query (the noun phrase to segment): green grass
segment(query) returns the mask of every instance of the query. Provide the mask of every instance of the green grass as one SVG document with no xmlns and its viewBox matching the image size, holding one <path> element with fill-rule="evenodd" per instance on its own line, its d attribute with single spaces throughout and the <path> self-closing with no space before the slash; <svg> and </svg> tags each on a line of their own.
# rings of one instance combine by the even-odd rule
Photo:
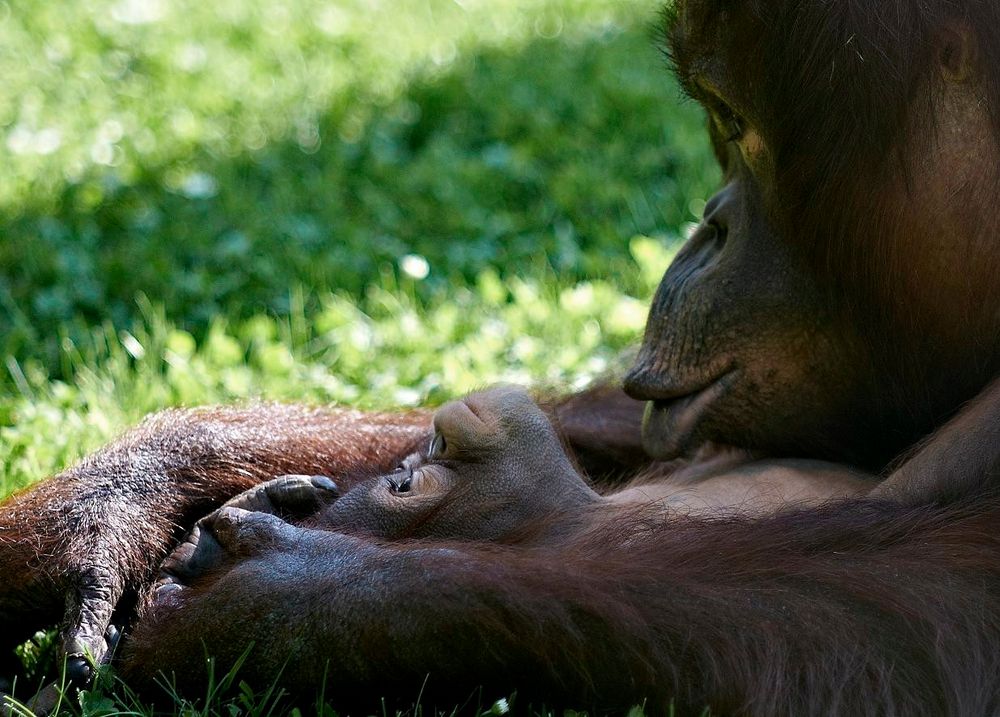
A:
<svg viewBox="0 0 1000 717">
<path fill-rule="evenodd" d="M 485 266 L 505 276 L 552 271 L 562 281 L 609 277 L 624 290 L 635 291 L 625 240 L 636 234 L 667 236 L 692 216 L 714 181 L 698 111 L 678 104 L 678 94 L 651 39 L 657 16 L 653 2 L 578 0 L 466 2 L 418 0 L 366 3 L 126 0 L 54 0 L 9 11 L 0 30 L 1 101 L 0 196 L 0 305 L 13 323 L 0 337 L 0 351 L 20 357 L 39 356 L 57 366 L 60 331 L 76 340 L 100 320 L 126 326 L 137 317 L 136 294 L 166 307 L 169 320 L 200 333 L 219 315 L 243 318 L 265 311 L 286 314 L 294 285 L 361 293 L 384 274 L 399 274 L 399 258 L 412 253 L 426 257 L 431 272 L 417 291 L 422 297 L 473 280 Z M 144 8 L 158 21 L 131 25 L 113 21 Z"/>
<path fill-rule="evenodd" d="M 389 407 L 431 403 L 500 379 L 568 389 L 620 367 L 641 333 L 647 300 L 681 236 L 718 180 L 696 108 L 682 103 L 655 45 L 656 2 L 633 0 L 217 0 L 50 0 L 31 4 L 0 3 L 0 360 L 0 497 L 61 469 L 152 411 L 168 406 L 264 398 Z M 120 693 L 99 691 L 82 712 L 103 715 L 124 705 Z M 254 714 L 254 710 L 230 702 L 217 713 Z"/>
<path fill-rule="evenodd" d="M 340 403 L 364 407 L 387 407 L 434 403 L 492 382 L 506 381 L 560 388 L 579 387 L 592 378 L 621 368 L 621 352 L 634 344 L 645 320 L 646 305 L 605 281 L 597 280 L 561 287 L 555 277 L 500 279 L 494 270 L 484 269 L 473 284 L 453 288 L 421 303 L 412 284 L 372 285 L 358 302 L 345 294 L 324 293 L 316 299 L 317 308 L 306 313 L 304 290 L 292 292 L 293 309 L 283 317 L 260 315 L 244 319 L 217 318 L 200 340 L 167 320 L 162 309 L 141 298 L 137 303 L 143 318 L 127 329 L 118 329 L 110 322 L 95 328 L 82 341 L 62 341 L 61 373 L 69 379 L 52 379 L 39 362 L 17 363 L 11 356 L 6 359 L 14 390 L 0 397 L 0 490 L 4 493 L 50 474 L 92 450 L 147 413 L 163 407 L 258 398 Z M 631 278 L 648 291 L 669 260 L 669 250 L 651 238 L 636 238 L 630 243 L 635 259 Z"/>
</svg>

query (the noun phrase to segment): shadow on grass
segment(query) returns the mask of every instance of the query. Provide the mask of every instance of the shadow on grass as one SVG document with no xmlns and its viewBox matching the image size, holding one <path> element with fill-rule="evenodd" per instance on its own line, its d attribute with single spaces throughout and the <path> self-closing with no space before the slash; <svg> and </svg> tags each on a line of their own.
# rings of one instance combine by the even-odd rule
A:
<svg viewBox="0 0 1000 717">
<path fill-rule="evenodd" d="M 57 343 L 61 331 L 71 336 L 102 320 L 129 327 L 138 314 L 135 298 L 140 292 L 167 309 L 167 317 L 198 335 L 215 316 L 242 317 L 264 311 L 286 314 L 291 287 L 304 286 L 306 296 L 330 288 L 359 293 L 385 273 L 399 273 L 400 258 L 413 253 L 426 259 L 430 275 L 415 284 L 418 296 L 432 294 L 492 266 L 502 275 L 553 272 L 560 279 L 611 278 L 627 287 L 631 265 L 626 242 L 634 234 L 673 235 L 691 216 L 716 179 L 696 108 L 682 104 L 645 27 L 611 28 L 585 38 L 543 39 L 509 50 L 492 49 L 458 57 L 446 71 L 415 73 L 391 101 L 376 101 L 362 86 L 347 91 L 312 125 L 289 128 L 289 137 L 228 157 L 202 149 L 169 165 L 145 167 L 127 182 L 112 172 L 61 188 L 59 195 L 7 210 L 0 227 L 0 310 L 10 316 L 11 326 L 0 333 L 0 353 L 42 359 L 53 375 L 59 375 Z"/>
</svg>

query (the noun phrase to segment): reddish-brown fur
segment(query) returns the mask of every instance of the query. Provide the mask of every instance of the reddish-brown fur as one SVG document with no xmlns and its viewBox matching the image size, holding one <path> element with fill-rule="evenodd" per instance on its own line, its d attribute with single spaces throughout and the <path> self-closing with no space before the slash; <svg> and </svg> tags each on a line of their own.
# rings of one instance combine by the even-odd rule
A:
<svg viewBox="0 0 1000 717">
<path fill-rule="evenodd" d="M 374 694 L 409 700 L 422 691 L 429 703 L 442 706 L 462 700 L 481 686 L 490 700 L 517 689 L 520 698 L 618 711 L 640 701 L 659 714 L 672 702 L 682 714 L 697 714 L 707 705 L 717 714 L 793 715 L 814 714 L 979 715 L 1000 709 L 995 681 L 1000 635 L 1000 572 L 996 562 L 1000 503 L 994 495 L 941 508 L 912 508 L 870 500 L 756 520 L 733 518 L 664 521 L 637 510 L 632 519 L 602 524 L 559 544 L 533 548 L 445 543 L 377 545 L 344 535 L 320 533 L 286 546 L 277 532 L 268 538 L 267 548 L 219 575 L 194 599 L 156 613 L 131 642 L 126 663 L 135 679 L 150 679 L 149 666 L 170 666 L 183 689 L 195 691 L 204 680 L 204 666 L 191 656 L 201 636 L 226 665 L 246 648 L 238 624 L 212 618 L 223 605 L 279 634 L 290 629 L 287 605 L 312 616 L 306 641 L 274 633 L 269 649 L 255 650 L 241 676 L 261 685 L 283 667 L 283 685 L 306 696 L 326 677 L 327 693 L 342 704 L 368 706 Z M 287 585 L 287 570 L 306 570 L 319 558 L 326 566 L 308 581 Z"/>
<path fill-rule="evenodd" d="M 650 463 L 639 447 L 667 462 L 714 441 L 777 457 L 824 458 L 863 467 L 879 485 L 865 498 L 760 517 L 671 518 L 642 508 L 534 546 L 428 539 L 390 542 L 322 530 L 302 531 L 267 513 L 221 513 L 212 526 L 228 557 L 176 600 L 141 615 L 122 664 L 135 683 L 149 685 L 160 668 L 172 672 L 186 691 L 203 687 L 202 638 L 224 668 L 255 644 L 241 676 L 264 686 L 281 670 L 283 683 L 304 695 L 326 679 L 328 697 L 348 704 L 384 696 L 410 702 L 420 693 L 450 705 L 482 686 L 487 700 L 510 691 L 559 703 L 617 709 L 646 700 L 649 710 L 764 715 L 985 715 L 1000 712 L 1000 382 L 1000 249 L 1000 4 L 983 0 L 886 0 L 864 3 L 776 0 L 680 0 L 671 16 L 668 34 L 684 85 L 706 108 L 727 187 L 707 205 L 704 222 L 667 273 L 653 303 L 642 349 L 625 387 L 649 409 L 640 431 L 642 405 L 612 388 L 559 401 L 553 410 L 587 473 L 608 484 L 623 480 Z M 152 582 L 159 562 L 194 521 L 248 487 L 282 473 L 324 473 L 349 486 L 388 468 L 429 436 L 429 414 L 381 415 L 264 406 L 161 414 L 85 462 L 0 506 L 0 637 L 9 644 L 65 613 L 66 652 L 102 651 L 108 620 L 129 621 L 136 594 Z M 82 679 L 88 671 L 76 657 L 70 667 Z"/>
</svg>

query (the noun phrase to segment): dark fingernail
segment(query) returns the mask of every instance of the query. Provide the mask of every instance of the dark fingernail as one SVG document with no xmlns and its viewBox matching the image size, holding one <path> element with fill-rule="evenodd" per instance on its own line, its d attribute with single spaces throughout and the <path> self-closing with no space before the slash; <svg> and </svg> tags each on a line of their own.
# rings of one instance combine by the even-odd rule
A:
<svg viewBox="0 0 1000 717">
<path fill-rule="evenodd" d="M 183 587 L 175 582 L 171 581 L 172 582 L 163 582 L 156 587 L 154 593 L 157 599 L 182 591 Z"/>
<path fill-rule="evenodd" d="M 80 655 L 67 656 L 66 662 L 65 673 L 67 681 L 74 686 L 83 688 L 89 685 L 92 677 L 92 670 L 90 664 L 84 656 Z"/>
<path fill-rule="evenodd" d="M 312 485 L 317 488 L 323 490 L 339 495 L 340 492 L 339 487 L 336 482 L 327 476 L 319 475 L 311 476 Z"/>
<path fill-rule="evenodd" d="M 105 635 L 105 639 L 108 645 L 108 657 L 115 650 L 121 637 L 121 631 L 115 624 L 110 624 L 107 629 Z"/>
</svg>

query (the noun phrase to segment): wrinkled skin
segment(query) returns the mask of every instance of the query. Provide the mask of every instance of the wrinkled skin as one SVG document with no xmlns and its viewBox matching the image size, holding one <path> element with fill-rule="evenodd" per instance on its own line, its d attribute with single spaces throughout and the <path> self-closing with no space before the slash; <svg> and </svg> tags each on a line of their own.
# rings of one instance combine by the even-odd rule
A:
<svg viewBox="0 0 1000 717">
<path fill-rule="evenodd" d="M 688 0 L 679 2 L 668 32 L 679 75 L 692 96 L 704 105 L 725 181 L 702 223 L 668 270 L 651 306 L 642 347 L 621 391 L 597 389 L 548 406 L 601 494 L 642 472 L 645 499 L 660 500 L 676 476 L 676 457 L 699 457 L 708 442 L 776 460 L 779 473 L 809 485 L 841 474 L 814 460 L 846 463 L 871 473 L 868 499 L 803 509 L 732 516 L 730 499 L 708 520 L 624 516 L 537 546 L 427 537 L 396 542 L 344 531 L 305 529 L 270 511 L 226 509 L 209 521 L 221 552 L 140 620 L 126 647 L 123 668 L 140 685 L 165 669 L 191 692 L 204 688 L 205 672 L 192 658 L 205 642 L 225 667 L 255 644 L 243 676 L 264 685 L 283 667 L 283 681 L 304 695 L 328 677 L 332 696 L 348 701 L 386 695 L 412 700 L 430 674 L 425 693 L 458 703 L 476 687 L 616 710 L 646 700 L 650 709 L 731 714 L 993 714 L 1000 711 L 995 659 L 1000 643 L 1000 505 L 994 480 L 1000 472 L 1000 249 L 1000 155 L 1000 6 L 968 0 L 868 4 Z M 85 650 L 102 655 L 111 618 L 128 623 L 135 595 L 155 582 L 158 565 L 196 521 L 247 489 L 284 474 L 329 475 L 344 496 L 431 441 L 430 417 L 265 407 L 162 414 L 63 475 L 7 502 L 0 511 L 0 627 L 9 643 L 60 617 L 73 673 L 86 680 Z M 727 495 L 762 473 L 722 462 L 708 469 Z"/>
<path fill-rule="evenodd" d="M 854 454 L 855 441 L 847 442 L 848 452 L 844 451 L 844 433 L 864 426 L 863 395 L 870 377 L 856 372 L 865 366 L 852 335 L 839 326 L 794 250 L 777 242 L 767 219 L 760 214 L 761 192 L 753 175 L 744 166 L 731 173 L 727 187 L 706 204 L 704 221 L 672 263 L 655 294 L 641 351 L 625 383 L 630 394 L 648 401 L 644 425 L 644 446 L 651 455 L 669 460 L 708 440 L 753 447 L 777 454 L 806 455 L 856 460 L 869 457 Z M 843 391 L 856 381 L 856 390 Z"/>
<path fill-rule="evenodd" d="M 542 525 L 554 530 L 561 516 L 568 518 L 600 503 L 600 497 L 591 490 L 573 467 L 547 417 L 523 389 L 499 388 L 447 404 L 433 418 L 435 434 L 428 453 L 408 456 L 396 472 L 358 485 L 318 515 L 314 524 L 329 529 L 387 539 L 436 537 L 442 538 L 497 541 L 510 538 L 517 531 Z"/>
<path fill-rule="evenodd" d="M 228 501 L 223 507 L 202 519 L 163 564 L 155 593 L 156 602 L 174 599 L 185 586 L 239 557 L 226 551 L 242 541 L 233 531 L 261 518 L 250 513 L 274 515 L 300 527 L 303 535 L 312 530 L 337 531 L 381 539 L 437 538 L 523 542 L 528 537 L 517 532 L 531 529 L 530 539 L 540 540 L 578 523 L 590 510 L 603 504 L 603 499 L 590 489 L 571 463 L 549 419 L 524 390 L 506 386 L 444 405 L 433 417 L 434 436 L 428 450 L 408 455 L 393 472 L 360 482 L 342 495 L 339 486 L 327 476 L 284 476 L 255 487 Z"/>
<path fill-rule="evenodd" d="M 813 461 L 805 472 L 802 462 L 744 462 L 737 456 L 721 456 L 651 484 L 643 480 L 602 496 L 591 489 L 570 461 L 550 420 L 522 388 L 500 387 L 447 404 L 433 418 L 435 433 L 428 450 L 408 456 L 394 472 L 359 483 L 342 496 L 336 483 L 326 476 L 285 476 L 250 489 L 200 521 L 162 565 L 153 600 L 160 605 L 180 602 L 184 590 L 198 582 L 204 587 L 220 569 L 239 561 L 248 552 L 266 552 L 271 544 L 253 545 L 255 537 L 276 528 L 284 535 L 309 542 L 311 531 L 332 531 L 385 540 L 432 538 L 450 540 L 489 541 L 526 546 L 550 545 L 637 511 L 659 521 L 703 512 L 712 515 L 758 515 L 860 495 L 870 486 L 855 473 Z M 290 525 L 277 525 L 270 516 L 283 517 Z"/>
<path fill-rule="evenodd" d="M 679 73 L 688 93 L 707 108 L 713 143 L 725 173 L 724 188 L 707 203 L 701 225 L 668 269 L 653 300 L 642 348 L 625 384 L 629 394 L 648 402 L 644 431 L 644 447 L 657 458 L 672 458 L 707 440 L 752 447 L 774 454 L 828 457 L 879 470 L 983 389 L 1000 367 L 999 313 L 979 307 L 997 299 L 997 130 L 985 99 L 999 70 L 972 32 L 978 27 L 942 19 L 929 42 L 940 50 L 916 79 L 918 97 L 902 108 L 898 136 L 879 137 L 880 125 L 894 108 L 877 104 L 872 117 L 838 111 L 854 88 L 881 79 L 883 97 L 892 91 L 868 57 L 902 42 L 891 21 L 884 25 L 890 36 L 845 57 L 826 58 L 824 82 L 845 84 L 844 92 L 826 97 L 817 87 L 773 87 L 789 74 L 758 75 L 792 31 L 780 19 L 810 22 L 788 2 L 753 12 L 751 2 L 735 3 L 722 23 L 707 10 L 711 3 L 681 2 L 669 37 Z M 859 131 L 836 147 L 810 145 L 810 139 L 850 128 L 857 121 Z M 850 162 L 851 184 L 846 188 L 820 171 L 837 161 Z M 899 48 L 902 63 L 912 66 L 918 53 Z M 864 28 L 858 22 L 846 35 L 859 42 Z M 787 91 L 786 104 L 764 90 Z"/>
<path fill-rule="evenodd" d="M 447 404 L 434 415 L 434 435 L 429 450 L 407 456 L 395 471 L 363 481 L 342 495 L 336 483 L 326 476 L 284 476 L 247 491 L 202 520 L 163 564 L 153 599 L 156 604 L 176 602 L 188 586 L 236 561 L 249 549 L 267 551 L 270 547 L 249 545 L 243 532 L 258 522 L 278 515 L 301 527 L 281 526 L 285 534 L 307 542 L 314 530 L 336 531 L 380 539 L 427 538 L 512 541 L 519 530 L 543 528 L 549 536 L 578 523 L 582 516 L 603 502 L 572 466 L 548 418 L 522 389 L 500 388 Z M 530 540 L 544 540 L 544 535 L 532 534 Z"/>
</svg>

